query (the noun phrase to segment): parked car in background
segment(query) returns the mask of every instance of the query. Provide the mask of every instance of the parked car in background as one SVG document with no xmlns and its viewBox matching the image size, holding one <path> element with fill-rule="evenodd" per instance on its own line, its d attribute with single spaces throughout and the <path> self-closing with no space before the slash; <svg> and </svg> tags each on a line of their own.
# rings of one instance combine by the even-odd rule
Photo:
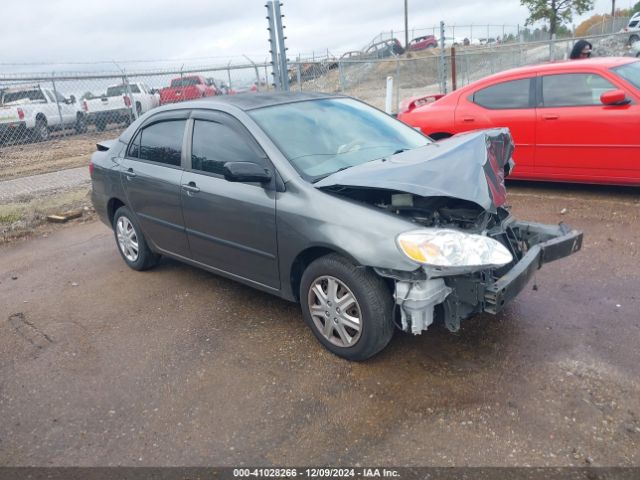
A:
<svg viewBox="0 0 640 480">
<path fill-rule="evenodd" d="M 220 93 L 213 82 L 200 75 L 189 75 L 172 79 L 169 87 L 162 88 L 160 91 L 160 102 L 162 105 L 170 103 L 175 103 L 198 98 L 214 96 Z"/>
<path fill-rule="evenodd" d="M 162 107 L 131 125 L 118 139 L 100 143 L 91 160 L 92 200 L 99 217 L 113 230 L 117 248 L 124 262 L 135 271 L 152 268 L 162 254 L 301 304 L 304 319 L 320 342 L 333 353 L 351 360 L 365 360 L 386 347 L 396 328 L 418 335 L 440 318 L 451 331 L 458 331 L 462 320 L 480 312 L 497 313 L 517 295 L 542 265 L 579 251 L 583 234 L 564 225 L 545 225 L 517 220 L 509 214 L 503 177 L 510 172 L 513 144 L 506 128 L 470 133 L 436 144 L 414 129 L 355 99 L 312 93 L 271 93 L 267 94 L 224 96 Z"/>
<path fill-rule="evenodd" d="M 633 44 L 640 41 L 640 12 L 638 12 L 633 15 L 629 21 L 628 25 L 622 30 L 625 32 L 630 33 L 629 40 L 629 44 Z"/>
<path fill-rule="evenodd" d="M 109 123 L 130 123 L 138 117 L 160 104 L 160 96 L 144 83 L 128 83 L 109 86 L 105 94 L 95 98 L 85 98 L 82 102 L 82 109 L 88 124 L 95 124 L 97 130 L 103 131 Z"/>
<path fill-rule="evenodd" d="M 470 130 L 497 127 L 509 127 L 516 145 L 514 156 L 517 165 L 510 178 L 591 183 L 602 183 L 640 185 L 640 60 L 625 57 L 577 60 L 530 66 L 510 70 L 479 80 L 440 98 L 418 97 L 404 101 L 397 118 L 437 140 Z"/>
<path fill-rule="evenodd" d="M 394 38 L 374 43 L 367 48 L 363 53 L 363 57 L 370 59 L 373 58 L 386 58 L 403 54 L 404 53 L 404 49 L 398 39 Z"/>
<path fill-rule="evenodd" d="M 27 138 L 39 141 L 43 141 L 49 138 L 50 131 L 71 128 L 80 133 L 86 131 L 86 125 L 73 95 L 68 98 L 64 97 L 61 93 L 38 85 L 23 85 L 3 89 L 0 94 L 0 141 L 15 141 Z"/>
<path fill-rule="evenodd" d="M 418 51 L 430 48 L 434 48 L 438 46 L 438 41 L 434 35 L 425 35 L 412 39 L 406 49 L 408 51 Z"/>
</svg>

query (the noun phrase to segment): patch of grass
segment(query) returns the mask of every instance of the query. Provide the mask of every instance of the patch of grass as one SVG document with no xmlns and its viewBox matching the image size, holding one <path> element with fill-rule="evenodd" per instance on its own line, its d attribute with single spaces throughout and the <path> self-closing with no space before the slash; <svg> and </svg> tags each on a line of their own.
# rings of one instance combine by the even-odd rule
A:
<svg viewBox="0 0 640 480">
<path fill-rule="evenodd" d="M 28 235 L 39 226 L 47 223 L 46 216 L 52 214 L 58 214 L 63 212 L 80 208 L 89 207 L 89 211 L 85 212 L 85 217 L 91 214 L 90 186 L 85 186 L 64 192 L 53 193 L 48 195 L 24 199 L 18 203 L 0 204 L 0 243 Z"/>
</svg>

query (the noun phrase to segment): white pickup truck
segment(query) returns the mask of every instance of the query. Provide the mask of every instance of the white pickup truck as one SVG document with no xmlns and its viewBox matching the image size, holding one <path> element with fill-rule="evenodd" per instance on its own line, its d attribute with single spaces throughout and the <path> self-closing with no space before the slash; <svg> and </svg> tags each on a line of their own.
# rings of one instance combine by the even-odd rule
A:
<svg viewBox="0 0 640 480">
<path fill-rule="evenodd" d="M 158 93 L 154 93 L 150 87 L 143 83 L 131 83 L 127 85 L 121 84 L 108 87 L 105 95 L 95 98 L 82 100 L 82 109 L 85 115 L 87 123 L 95 124 L 98 131 L 104 130 L 109 123 L 123 123 L 128 124 L 144 113 L 160 105 L 160 97 Z"/>
<path fill-rule="evenodd" d="M 66 128 L 74 128 L 79 134 L 87 130 L 83 114 L 78 109 L 74 95 L 66 98 L 58 92 L 38 85 L 27 85 L 6 88 L 0 91 L 0 142 L 11 142 L 20 141 L 28 138 L 38 141 L 48 140 L 50 131 Z"/>
</svg>

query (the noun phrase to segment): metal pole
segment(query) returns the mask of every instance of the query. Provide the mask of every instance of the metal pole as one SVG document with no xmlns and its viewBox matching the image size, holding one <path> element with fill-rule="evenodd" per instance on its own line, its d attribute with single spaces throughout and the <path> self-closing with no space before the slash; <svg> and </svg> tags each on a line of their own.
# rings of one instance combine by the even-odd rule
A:
<svg viewBox="0 0 640 480">
<path fill-rule="evenodd" d="M 452 91 L 455 91 L 457 89 L 456 66 L 456 49 L 452 45 L 451 50 L 451 67 L 452 87 Z"/>
<path fill-rule="evenodd" d="M 397 58 L 396 63 L 396 77 L 395 102 L 393 107 L 393 111 L 397 109 L 400 102 L 399 100 L 400 92 L 400 62 Z"/>
<path fill-rule="evenodd" d="M 63 136 L 66 136 L 66 132 L 65 132 L 63 119 L 61 107 L 58 100 L 58 95 L 55 82 L 55 72 L 52 72 L 52 86 L 56 103 L 59 116 L 60 126 L 63 132 Z"/>
<path fill-rule="evenodd" d="M 258 92 L 260 89 L 260 80 L 258 68 L 256 64 L 248 57 L 246 55 L 242 55 L 253 65 L 255 71 L 256 79 L 256 86 Z M 266 66 L 265 69 L 266 71 Z"/>
<path fill-rule="evenodd" d="M 228 81 L 228 89 L 231 89 L 232 87 L 231 81 L 230 68 L 231 62 L 230 60 L 227 67 Z"/>
<path fill-rule="evenodd" d="M 440 23 L 440 41 L 441 45 L 440 54 L 440 87 L 441 93 L 446 94 L 447 92 L 447 82 L 445 54 L 445 25 L 442 20 Z"/>
<path fill-rule="evenodd" d="M 408 0 L 404 0 L 404 12 L 405 40 L 405 48 L 407 48 L 409 43 L 408 33 Z"/>
<path fill-rule="evenodd" d="M 299 91 L 302 91 L 301 74 L 301 68 L 300 63 L 297 63 L 296 68 L 297 83 L 298 85 Z"/>
<path fill-rule="evenodd" d="M 270 36 L 269 42 L 270 44 L 270 49 L 273 79 L 276 90 L 280 90 L 281 89 L 277 49 L 277 45 L 273 8 L 273 1 L 267 1 L 266 6 L 268 13 L 267 17 L 269 25 L 268 29 Z"/>
<path fill-rule="evenodd" d="M 283 91 L 289 91 L 289 84 L 286 52 L 284 30 L 280 8 L 281 4 L 279 0 L 273 2 L 274 10 L 275 24 L 277 29 L 278 51 L 280 58 L 280 64 L 279 66 L 281 78 L 281 87 Z"/>
<path fill-rule="evenodd" d="M 341 93 L 344 93 L 345 88 L 344 69 L 342 62 L 339 59 L 338 63 L 339 79 Z"/>
</svg>

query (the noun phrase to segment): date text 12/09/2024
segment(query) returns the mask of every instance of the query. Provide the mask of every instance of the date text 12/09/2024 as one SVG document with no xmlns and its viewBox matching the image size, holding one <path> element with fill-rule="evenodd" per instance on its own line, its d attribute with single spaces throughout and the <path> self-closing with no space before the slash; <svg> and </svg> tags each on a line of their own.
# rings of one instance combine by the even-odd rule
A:
<svg viewBox="0 0 640 480">
<path fill-rule="evenodd" d="M 291 478 L 299 477 L 304 478 L 355 478 L 359 477 L 366 478 L 397 478 L 400 476 L 397 470 L 384 468 L 285 468 L 244 468 L 232 470 L 235 478 Z"/>
</svg>

